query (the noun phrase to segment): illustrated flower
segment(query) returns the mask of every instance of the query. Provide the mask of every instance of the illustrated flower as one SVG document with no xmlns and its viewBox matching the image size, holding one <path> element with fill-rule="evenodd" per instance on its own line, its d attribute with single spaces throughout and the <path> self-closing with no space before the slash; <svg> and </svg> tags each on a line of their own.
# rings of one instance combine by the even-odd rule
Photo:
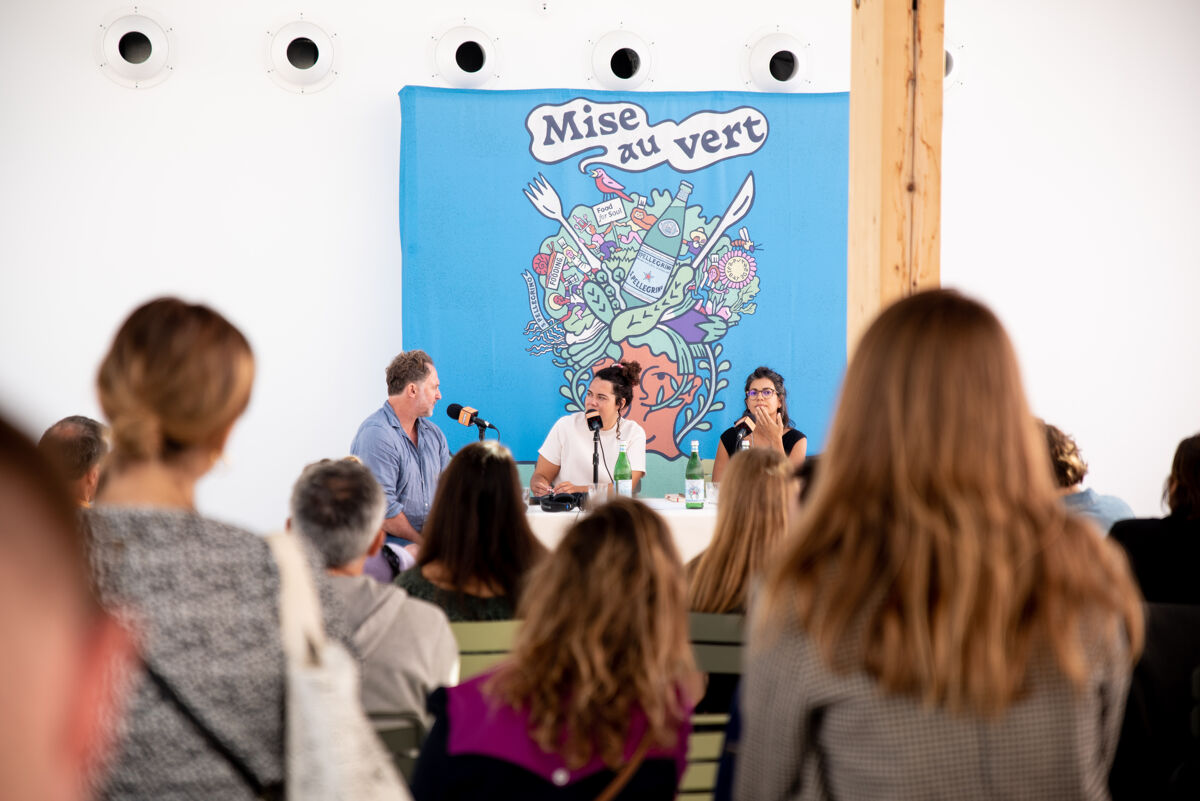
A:
<svg viewBox="0 0 1200 801">
<path fill-rule="evenodd" d="M 537 253 L 532 260 L 532 267 L 537 274 L 542 275 L 548 275 L 551 265 L 551 261 L 549 255 L 544 253 Z"/>
<path fill-rule="evenodd" d="M 740 249 L 735 248 L 722 255 L 718 263 L 721 274 L 731 288 L 739 289 L 750 283 L 756 272 L 756 260 L 753 256 Z"/>
</svg>

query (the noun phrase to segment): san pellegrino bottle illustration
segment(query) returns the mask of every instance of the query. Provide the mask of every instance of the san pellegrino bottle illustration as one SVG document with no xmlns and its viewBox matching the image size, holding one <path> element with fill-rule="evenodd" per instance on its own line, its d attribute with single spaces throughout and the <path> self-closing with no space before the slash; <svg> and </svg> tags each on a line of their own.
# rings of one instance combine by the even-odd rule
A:
<svg viewBox="0 0 1200 801">
<path fill-rule="evenodd" d="M 619 446 L 619 453 L 614 468 L 613 477 L 615 482 L 618 495 L 633 498 L 633 479 L 631 467 L 627 454 L 627 445 L 624 441 Z"/>
<path fill-rule="evenodd" d="M 688 460 L 685 471 L 685 489 L 686 509 L 700 509 L 704 507 L 705 498 L 704 470 L 699 454 L 699 444 L 698 440 L 691 440 L 691 454 Z"/>
<path fill-rule="evenodd" d="M 631 296 L 647 303 L 653 302 L 663 295 L 679 254 L 687 202 L 693 187 L 688 181 L 681 181 L 677 192 L 670 205 L 645 234 L 639 250 L 622 285 L 622 289 Z"/>
</svg>

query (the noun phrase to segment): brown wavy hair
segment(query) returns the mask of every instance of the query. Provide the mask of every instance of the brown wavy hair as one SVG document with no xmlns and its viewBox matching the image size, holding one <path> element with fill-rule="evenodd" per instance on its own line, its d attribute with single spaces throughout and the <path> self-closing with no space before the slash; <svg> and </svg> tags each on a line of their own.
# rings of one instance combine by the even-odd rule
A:
<svg viewBox="0 0 1200 801">
<path fill-rule="evenodd" d="M 904 299 L 883 312 L 870 327 L 849 364 L 818 481 L 781 558 L 769 575 L 757 627 L 778 633 L 797 623 L 814 641 L 826 662 L 836 671 L 865 670 L 887 693 L 912 695 L 955 713 L 998 714 L 1023 695 L 1028 664 L 1036 653 L 1049 652 L 1063 675 L 1081 685 L 1089 673 L 1087 646 L 1095 641 L 1122 654 L 1126 637 L 1132 659 L 1140 652 L 1143 626 L 1139 595 L 1120 548 L 1098 537 L 1090 525 L 1068 515 L 1055 490 L 1042 429 L 1028 409 L 1013 348 L 998 319 L 982 305 L 951 291 L 932 291 Z"/>
<path fill-rule="evenodd" d="M 150 460 L 169 461 L 195 447 L 204 447 L 243 413 L 249 401 L 254 375 L 254 362 L 251 348 L 242 333 L 219 313 L 204 305 L 190 304 L 175 298 L 159 298 L 136 308 L 120 327 L 100 367 L 97 382 L 100 404 L 110 423 L 113 446 L 111 458 L 117 468 L 132 462 Z"/>
<path fill-rule="evenodd" d="M 617 498 L 578 520 L 531 578 L 518 615 L 524 619 L 511 660 L 499 669 L 486 686 L 491 696 L 529 713 L 529 736 L 547 752 L 560 754 L 572 769 L 587 763 L 596 754 L 614 770 L 623 762 L 633 708 L 641 708 L 647 719 L 649 744 L 669 747 L 675 744 L 678 725 L 689 714 L 680 692 L 695 671 L 689 641 L 683 570 L 676 548 L 661 517 L 637 501 Z"/>
<path fill-rule="evenodd" d="M 1057 427 L 1043 421 L 1046 441 L 1057 486 L 1064 489 L 1074 486 L 1082 482 L 1088 471 L 1088 465 L 1083 459 L 1074 439 Z"/>
<path fill-rule="evenodd" d="M 734 453 L 721 483 L 721 498 L 713 538 L 707 549 L 688 565 L 689 575 L 688 603 L 692 611 L 710 613 L 744 612 L 747 606 L 748 591 L 752 581 L 762 576 L 787 532 L 789 506 L 795 490 L 795 479 L 791 464 L 782 453 L 765 447 Z"/>
</svg>

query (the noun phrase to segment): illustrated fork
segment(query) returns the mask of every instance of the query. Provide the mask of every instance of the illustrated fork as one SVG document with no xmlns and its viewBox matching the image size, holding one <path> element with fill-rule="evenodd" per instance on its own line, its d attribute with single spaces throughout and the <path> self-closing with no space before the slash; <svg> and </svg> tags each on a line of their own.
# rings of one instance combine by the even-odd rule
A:
<svg viewBox="0 0 1200 801">
<path fill-rule="evenodd" d="M 529 184 L 523 193 L 534 207 L 544 216 L 549 219 L 558 221 L 568 232 L 575 243 L 578 250 L 588 262 L 590 270 L 594 272 L 600 269 L 601 263 L 584 243 L 573 227 L 569 225 L 563 215 L 561 201 L 557 193 L 540 172 L 537 179 Z"/>
</svg>

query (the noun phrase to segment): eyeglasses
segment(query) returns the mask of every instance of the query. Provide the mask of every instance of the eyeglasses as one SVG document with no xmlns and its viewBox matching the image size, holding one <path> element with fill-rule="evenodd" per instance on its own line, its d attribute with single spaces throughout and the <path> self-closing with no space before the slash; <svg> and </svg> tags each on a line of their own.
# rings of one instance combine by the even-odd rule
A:
<svg viewBox="0 0 1200 801">
<path fill-rule="evenodd" d="M 751 389 L 745 392 L 745 397 L 752 399 L 759 397 L 766 399 L 773 397 L 776 393 L 774 389 L 766 388 L 761 390 Z"/>
</svg>

